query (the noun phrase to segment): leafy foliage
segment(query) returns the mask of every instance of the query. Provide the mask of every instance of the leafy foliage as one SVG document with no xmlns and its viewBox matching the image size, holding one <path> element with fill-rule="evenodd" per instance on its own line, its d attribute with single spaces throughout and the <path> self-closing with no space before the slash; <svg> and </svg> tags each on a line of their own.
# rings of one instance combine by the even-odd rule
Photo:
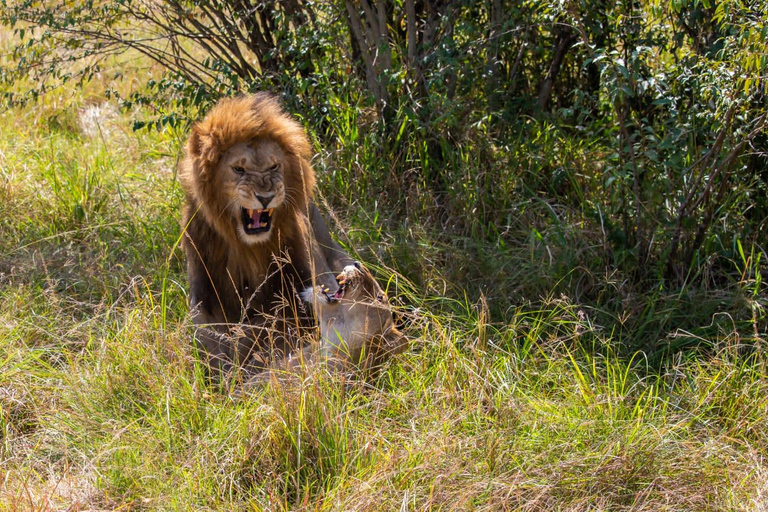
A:
<svg viewBox="0 0 768 512">
<path fill-rule="evenodd" d="M 739 0 L 610 3 L 599 0 L 573 0 L 565 3 L 451 0 L 353 1 L 109 0 L 54 4 L 39 0 L 4 0 L 0 21 L 16 31 L 12 60 L 3 67 L 4 95 L 11 104 L 33 98 L 72 81 L 85 82 L 105 72 L 104 60 L 129 48 L 154 62 L 148 78 L 139 88 L 112 92 L 127 109 L 142 108 L 133 128 L 185 127 L 221 96 L 262 89 L 281 91 L 285 102 L 318 135 L 329 177 L 324 185 L 333 207 L 348 206 L 343 198 L 356 196 L 368 211 L 382 212 L 388 226 L 417 217 L 449 252 L 466 254 L 469 261 L 484 260 L 490 246 L 499 259 L 509 257 L 508 247 L 530 246 L 530 266 L 538 257 L 554 262 L 545 284 L 527 282 L 525 273 L 489 283 L 482 274 L 524 267 L 502 261 L 450 270 L 450 278 L 469 283 L 471 293 L 493 293 L 495 315 L 511 306 L 505 288 L 512 286 L 528 297 L 560 284 L 568 294 L 593 298 L 597 307 L 619 315 L 597 286 L 587 285 L 572 269 L 583 268 L 590 275 L 619 273 L 639 293 L 694 287 L 729 287 L 739 280 L 737 246 L 747 246 L 763 254 L 768 236 L 766 94 L 768 9 L 764 2 Z M 419 282 L 419 270 L 407 275 Z"/>
</svg>

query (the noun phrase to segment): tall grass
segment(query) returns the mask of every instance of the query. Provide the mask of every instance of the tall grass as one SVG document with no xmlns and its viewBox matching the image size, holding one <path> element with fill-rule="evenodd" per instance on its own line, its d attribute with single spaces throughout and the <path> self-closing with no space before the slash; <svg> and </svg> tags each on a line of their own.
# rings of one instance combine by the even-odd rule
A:
<svg viewBox="0 0 768 512">
<path fill-rule="evenodd" d="M 471 180 L 482 165 L 472 148 L 458 148 L 448 176 L 469 188 L 434 192 L 416 178 L 371 171 L 388 165 L 376 150 L 377 134 L 356 132 L 360 119 L 334 125 L 340 144 L 320 154 L 321 189 L 343 242 L 374 267 L 401 305 L 412 347 L 370 381 L 311 372 L 305 382 L 268 386 L 238 400 L 208 382 L 190 344 L 183 267 L 175 251 L 181 197 L 173 170 L 183 133 L 132 133 L 126 115 L 113 112 L 94 133 L 81 124 L 89 106 L 76 97 L 70 104 L 30 106 L 5 115 L 20 120 L 0 136 L 0 510 L 123 509 L 150 510 L 755 510 L 768 507 L 765 459 L 768 442 L 768 378 L 759 338 L 765 334 L 759 252 L 744 248 L 736 264 L 741 271 L 726 297 L 708 296 L 708 302 L 746 308 L 753 320 L 746 331 L 703 301 L 696 310 L 667 291 L 640 300 L 619 274 L 599 274 L 590 263 L 596 250 L 579 226 L 564 223 L 556 208 L 532 197 L 513 196 L 515 175 L 534 165 L 540 146 L 516 150 L 528 159 L 500 156 L 501 181 L 490 190 Z M 671 343 L 701 342 L 711 350 L 652 359 L 654 350 L 630 350 L 640 339 L 660 351 L 659 339 Z M 505 221 L 492 233 L 478 218 L 495 193 L 505 198 L 486 213 Z M 434 208 L 434 200 L 465 198 L 471 213 Z M 584 160 L 586 148 L 576 144 L 549 158 Z M 456 237 L 440 232 L 441 222 L 466 222 Z M 426 156 L 416 145 L 403 159 L 417 161 Z"/>
</svg>

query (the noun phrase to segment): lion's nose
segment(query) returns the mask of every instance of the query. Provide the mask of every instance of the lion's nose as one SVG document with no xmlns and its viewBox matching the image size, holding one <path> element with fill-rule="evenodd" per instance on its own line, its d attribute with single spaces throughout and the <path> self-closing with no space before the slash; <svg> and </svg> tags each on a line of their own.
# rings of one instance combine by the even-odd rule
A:
<svg viewBox="0 0 768 512">
<path fill-rule="evenodd" d="M 262 203 L 262 208 L 267 208 L 267 207 L 270 202 L 275 196 L 276 195 L 267 196 L 263 196 L 255 195 L 256 199 Z"/>
</svg>

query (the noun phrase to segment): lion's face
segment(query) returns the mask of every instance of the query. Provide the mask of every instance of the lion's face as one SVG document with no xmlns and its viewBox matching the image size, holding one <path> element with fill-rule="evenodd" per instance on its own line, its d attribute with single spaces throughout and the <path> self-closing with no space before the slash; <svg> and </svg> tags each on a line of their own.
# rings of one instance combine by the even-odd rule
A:
<svg viewBox="0 0 768 512">
<path fill-rule="evenodd" d="M 270 238 L 273 226 L 283 212 L 287 198 L 284 177 L 286 162 L 285 152 L 275 141 L 268 139 L 258 139 L 252 141 L 235 144 L 223 153 L 215 171 L 219 179 L 220 192 L 226 197 L 228 211 L 240 239 L 247 244 L 254 244 L 264 242 Z"/>
<path fill-rule="evenodd" d="M 366 302 L 374 304 L 384 308 L 389 308 L 389 304 L 387 296 L 367 269 L 363 267 L 358 263 L 346 266 L 341 273 L 336 278 L 339 284 L 338 290 L 333 294 L 324 294 L 327 304 L 333 304 Z"/>
<path fill-rule="evenodd" d="M 391 307 L 387 295 L 378 284 L 369 271 L 359 264 L 347 265 L 337 277 L 339 288 L 333 293 L 323 290 L 312 288 L 305 290 L 302 294 L 302 299 L 316 306 L 321 323 L 332 322 L 335 329 L 341 330 L 340 323 L 346 324 L 346 333 L 338 333 L 344 337 L 346 342 L 351 343 L 351 337 L 359 335 L 368 338 L 386 333 L 394 328 L 394 324 Z"/>
</svg>

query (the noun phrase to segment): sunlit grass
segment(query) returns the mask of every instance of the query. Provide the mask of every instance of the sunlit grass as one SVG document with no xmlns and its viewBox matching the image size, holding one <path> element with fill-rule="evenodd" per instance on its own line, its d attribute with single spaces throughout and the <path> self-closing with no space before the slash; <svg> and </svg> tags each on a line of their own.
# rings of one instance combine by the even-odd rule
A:
<svg viewBox="0 0 768 512">
<path fill-rule="evenodd" d="M 768 506 L 764 457 L 768 446 L 768 385 L 763 352 L 743 346 L 737 329 L 700 340 L 714 350 L 652 362 L 641 352 L 628 352 L 622 329 L 600 324 L 606 313 L 581 305 L 578 299 L 555 292 L 564 244 L 590 251 L 571 225 L 528 238 L 530 245 L 514 248 L 471 234 L 451 242 L 435 234 L 440 219 L 396 218 L 387 205 L 362 196 L 365 188 L 383 186 L 365 175 L 375 156 L 321 178 L 322 193 L 336 213 L 342 240 L 374 268 L 400 303 L 412 347 L 370 382 L 318 374 L 299 384 L 265 387 L 239 400 L 207 382 L 189 341 L 185 277 L 179 255 L 171 252 L 178 238 L 180 194 L 173 171 L 183 133 L 131 133 L 128 116 L 106 106 L 95 131 L 82 124 L 86 106 L 74 98 L 71 104 L 29 106 L 3 115 L 27 120 L 0 134 L 0 510 L 117 509 L 180 510 L 471 510 L 753 510 Z M 741 286 L 748 307 L 758 307 L 757 257 L 745 253 Z M 620 303 L 623 284 L 578 269 L 567 275 L 590 282 L 590 293 L 614 293 Z M 645 319 L 660 314 L 681 315 L 673 303 L 649 303 Z M 325 174 L 343 154 L 326 154 L 315 165 Z M 472 164 L 466 154 L 457 156 L 457 168 Z M 543 294 L 529 295 L 537 279 Z M 338 132 L 359 138 L 350 126 Z M 711 323 L 711 314 L 696 318 Z"/>
</svg>

